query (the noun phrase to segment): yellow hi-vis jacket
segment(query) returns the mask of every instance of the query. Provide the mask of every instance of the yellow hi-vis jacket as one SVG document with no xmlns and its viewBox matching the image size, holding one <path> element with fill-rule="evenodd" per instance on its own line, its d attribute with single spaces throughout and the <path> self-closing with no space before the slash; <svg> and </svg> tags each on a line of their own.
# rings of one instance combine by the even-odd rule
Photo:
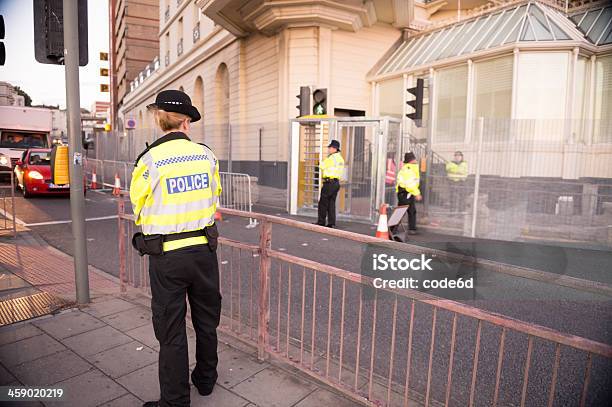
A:
<svg viewBox="0 0 612 407">
<path fill-rule="evenodd" d="M 419 165 L 407 163 L 403 165 L 399 172 L 397 176 L 396 188 L 396 192 L 399 192 L 399 189 L 402 188 L 412 195 L 416 196 L 421 195 L 419 188 L 420 182 L 420 178 Z"/>
<path fill-rule="evenodd" d="M 468 166 L 466 161 L 462 161 L 458 163 L 454 161 L 450 161 L 446 163 L 446 167 L 447 177 L 452 181 L 456 182 L 463 181 L 467 178 L 468 174 Z"/>
<path fill-rule="evenodd" d="M 321 174 L 323 178 L 339 179 L 343 176 L 344 166 L 344 160 L 340 153 L 336 151 L 336 153 L 331 154 L 326 158 L 323 161 L 320 165 Z"/>
<path fill-rule="evenodd" d="M 140 225 L 145 235 L 158 234 L 169 234 L 199 230 L 214 223 L 214 217 L 221 190 L 221 185 L 216 157 L 207 146 L 192 142 L 183 132 L 172 132 L 153 142 L 139 157 L 132 175 L 130 194 L 136 224 Z M 205 235 L 165 242 L 163 246 L 164 252 L 188 246 L 208 243 Z"/>
</svg>

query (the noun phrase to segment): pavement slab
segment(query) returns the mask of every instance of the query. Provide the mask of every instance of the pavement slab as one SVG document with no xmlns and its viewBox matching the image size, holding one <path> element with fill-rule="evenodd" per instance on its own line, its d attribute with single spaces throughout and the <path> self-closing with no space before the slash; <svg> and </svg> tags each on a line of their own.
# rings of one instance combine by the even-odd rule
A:
<svg viewBox="0 0 612 407">
<path fill-rule="evenodd" d="M 97 319 L 85 313 L 77 311 L 70 311 L 42 319 L 33 323 L 35 325 L 57 339 L 63 339 L 99 328 L 103 327 L 104 323 Z"/>
<path fill-rule="evenodd" d="M 310 382 L 286 373 L 285 371 L 272 367 L 268 367 L 232 388 L 233 392 L 261 406 L 272 407 L 290 407 L 297 403 L 315 390 L 316 386 Z M 268 391 L 262 391 L 262 389 L 271 389 Z"/>
<path fill-rule="evenodd" d="M 132 341 L 133 339 L 127 335 L 120 332 L 112 327 L 104 324 L 102 327 L 97 329 L 67 338 L 64 342 L 65 345 L 73 350 L 81 356 L 89 356 L 106 350 Z"/>
<path fill-rule="evenodd" d="M 47 334 L 43 334 L 24 339 L 18 342 L 14 342 L 0 347 L 0 363 L 9 368 L 49 355 L 66 349 L 65 346 Z"/>
<path fill-rule="evenodd" d="M 157 362 L 158 358 L 158 353 L 137 341 L 133 341 L 87 357 L 94 365 L 112 378 L 117 378 L 137 370 L 143 367 L 151 364 Z"/>
<path fill-rule="evenodd" d="M 157 400 L 160 395 L 158 372 L 158 364 L 152 364 L 127 374 L 117 379 L 118 382 L 134 395 L 144 401 Z"/>
<path fill-rule="evenodd" d="M 0 366 L 0 386 L 4 386 L 14 382 L 16 381 L 16 378 L 5 368 L 1 365 Z"/>
<path fill-rule="evenodd" d="M 18 323 L 10 325 L 0 328 L 0 346 L 10 343 L 15 342 L 38 335 L 45 333 L 39 329 L 35 326 L 30 323 Z"/>
<path fill-rule="evenodd" d="M 193 385 L 191 391 L 191 407 L 242 407 L 247 405 L 251 402 L 230 391 L 219 385 L 217 385 L 211 395 L 207 396 L 201 396 Z"/>
<path fill-rule="evenodd" d="M 111 401 L 102 404 L 98 407 L 136 407 L 140 406 L 144 401 L 139 399 L 130 393 L 125 395 Z"/>
<path fill-rule="evenodd" d="M 152 323 L 148 323 L 150 324 L 145 324 L 137 328 L 132 329 L 124 332 L 125 334 L 138 341 L 155 350 L 159 350 L 159 343 L 156 338 L 154 332 L 153 328 Z"/>
<path fill-rule="evenodd" d="M 241 382 L 269 366 L 269 364 L 260 362 L 252 356 L 231 348 L 219 354 L 219 361 L 217 369 L 218 373 L 218 383 L 228 388 L 231 388 Z"/>
<path fill-rule="evenodd" d="M 321 389 L 317 389 L 299 402 L 293 407 L 320 407 L 324 406 L 343 407 L 353 407 L 357 404 L 353 401 L 345 398 L 331 392 L 327 390 Z"/>
<path fill-rule="evenodd" d="M 84 308 L 82 310 L 87 313 L 98 318 L 103 317 L 114 314 L 119 312 L 128 310 L 136 307 L 136 305 L 127 301 L 125 301 L 119 298 L 115 298 L 111 297 L 105 301 L 95 302 Z"/>
<path fill-rule="evenodd" d="M 64 350 L 15 367 L 12 371 L 22 384 L 33 386 L 49 386 L 85 372 L 93 368 L 89 363 L 70 350 Z"/>
<path fill-rule="evenodd" d="M 152 323 L 150 310 L 142 306 L 140 306 L 103 317 L 102 320 L 115 328 L 122 331 L 130 330 L 141 326 Z"/>
<path fill-rule="evenodd" d="M 64 389 L 65 395 L 63 399 L 55 401 L 45 402 L 45 406 L 53 406 L 64 407 L 68 406 L 93 407 L 114 400 L 128 393 L 126 389 L 121 386 L 98 370 L 92 370 L 56 384 Z"/>
</svg>

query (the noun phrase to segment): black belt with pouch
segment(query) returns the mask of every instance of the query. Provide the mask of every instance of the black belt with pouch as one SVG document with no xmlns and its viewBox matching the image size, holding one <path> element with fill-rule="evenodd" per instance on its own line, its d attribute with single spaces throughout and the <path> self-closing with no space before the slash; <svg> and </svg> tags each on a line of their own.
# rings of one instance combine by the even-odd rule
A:
<svg viewBox="0 0 612 407">
<path fill-rule="evenodd" d="M 216 224 L 213 223 L 213 225 L 206 227 L 202 230 L 170 234 L 166 235 L 158 234 L 146 235 L 141 232 L 135 233 L 132 238 L 132 245 L 139 253 L 142 256 L 146 254 L 151 255 L 161 255 L 164 253 L 163 248 L 163 242 L 172 241 L 193 237 L 206 236 L 208 241 L 207 245 L 213 253 L 217 250 L 219 233 Z"/>
</svg>

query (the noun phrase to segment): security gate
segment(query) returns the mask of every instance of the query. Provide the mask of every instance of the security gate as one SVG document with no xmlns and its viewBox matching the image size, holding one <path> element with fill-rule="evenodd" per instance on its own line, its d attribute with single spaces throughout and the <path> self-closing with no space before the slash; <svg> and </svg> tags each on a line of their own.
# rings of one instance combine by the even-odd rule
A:
<svg viewBox="0 0 612 407">
<path fill-rule="evenodd" d="M 379 205 L 385 201 L 385 171 L 387 162 L 384 158 L 391 154 L 396 163 L 400 153 L 397 147 L 400 133 L 400 123 L 395 118 L 355 118 L 293 119 L 291 125 L 290 178 L 288 199 L 289 213 L 299 215 L 316 216 L 321 183 L 321 175 L 319 171 L 319 163 L 327 156 L 327 146 L 330 140 L 335 139 L 341 143 L 341 153 L 344 158 L 346 166 L 336 204 L 338 218 L 371 222 L 375 221 Z"/>
</svg>

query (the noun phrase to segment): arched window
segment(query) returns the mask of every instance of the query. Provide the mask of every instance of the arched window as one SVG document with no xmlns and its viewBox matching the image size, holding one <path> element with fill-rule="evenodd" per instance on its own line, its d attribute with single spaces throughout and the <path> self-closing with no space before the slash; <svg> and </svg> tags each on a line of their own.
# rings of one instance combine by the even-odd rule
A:
<svg viewBox="0 0 612 407">
<path fill-rule="evenodd" d="M 201 76 L 198 76 L 195 81 L 192 101 L 194 105 L 198 110 L 203 117 L 204 113 L 204 85 Z"/>
<path fill-rule="evenodd" d="M 216 107 L 215 118 L 217 141 L 223 146 L 227 146 L 227 142 L 229 135 L 229 93 L 230 95 L 229 74 L 228 69 L 225 63 L 222 63 L 217 70 L 215 78 L 215 101 Z"/>
<path fill-rule="evenodd" d="M 144 122 L 143 121 L 143 115 L 142 111 L 139 111 L 138 116 L 138 120 L 137 125 L 139 128 L 143 128 L 146 127 Z"/>
</svg>

